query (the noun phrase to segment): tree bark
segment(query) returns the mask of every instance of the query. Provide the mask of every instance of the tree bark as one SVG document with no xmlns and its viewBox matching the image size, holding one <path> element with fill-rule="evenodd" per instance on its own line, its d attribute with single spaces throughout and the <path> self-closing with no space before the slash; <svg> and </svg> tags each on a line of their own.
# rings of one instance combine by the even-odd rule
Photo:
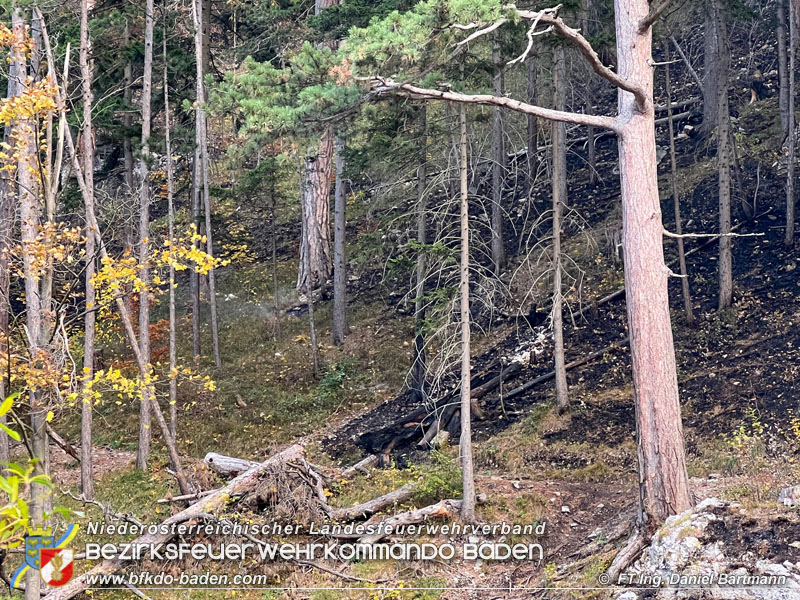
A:
<svg viewBox="0 0 800 600">
<path fill-rule="evenodd" d="M 491 240 L 491 253 L 495 276 L 499 276 L 505 264 L 505 257 L 503 229 L 502 199 L 507 157 L 504 139 L 504 123 L 503 112 L 500 107 L 494 107 L 492 118 L 492 191 L 491 224 L 492 235 Z M 494 73 L 493 78 L 493 92 L 497 97 L 505 96 L 504 75 L 504 68 L 499 40 L 495 38 L 493 43 L 492 56 Z"/>
<path fill-rule="evenodd" d="M 200 274 L 194 270 L 189 272 L 192 318 L 192 349 L 193 359 L 195 363 L 199 361 L 202 349 L 201 342 L 200 319 Z M 195 143 L 193 166 L 193 181 L 191 190 L 192 198 L 192 220 L 195 231 L 199 233 L 201 229 L 200 206 L 200 199 L 202 191 L 202 170 L 199 145 Z M 193 238 L 191 247 L 195 248 L 199 246 L 199 242 Z"/>
<path fill-rule="evenodd" d="M 714 18 L 716 31 L 718 62 L 718 108 L 717 112 L 718 124 L 717 131 L 718 153 L 719 217 L 719 254 L 718 267 L 719 289 L 718 308 L 722 310 L 730 307 L 732 300 L 732 253 L 731 222 L 731 196 L 730 167 L 731 163 L 730 134 L 730 120 L 728 96 L 728 80 L 729 60 L 725 16 L 718 0 L 711 0 L 711 8 Z"/>
<path fill-rule="evenodd" d="M 25 294 L 26 332 L 29 361 L 32 367 L 43 368 L 47 359 L 43 341 L 43 318 L 35 247 L 40 225 L 39 188 L 37 179 L 35 125 L 32 118 L 20 118 L 12 124 L 14 145 L 17 157 L 16 171 Z M 34 457 L 39 459 L 35 466 L 35 473 L 44 473 L 44 465 L 47 442 L 44 397 L 43 389 L 29 389 L 28 394 L 30 410 L 31 442 Z M 27 92 L 27 59 L 24 52 L 18 44 L 12 46 L 10 59 L 16 78 L 15 87 L 19 97 Z M 31 527 L 43 527 L 44 499 L 47 487 L 37 484 L 32 486 L 29 506 Z M 16 40 L 24 40 L 26 35 L 25 17 L 20 6 L 12 3 L 12 29 Z M 38 600 L 40 587 L 39 574 L 31 569 L 26 579 L 25 600 Z"/>
<path fill-rule="evenodd" d="M 344 154 L 345 148 L 345 141 L 341 134 L 336 136 L 336 170 L 334 218 L 334 265 L 333 318 L 332 329 L 333 341 L 336 346 L 344 343 L 344 339 L 349 332 L 347 321 L 347 283 L 345 250 L 346 228 L 346 196 L 344 176 L 345 162 Z"/>
<path fill-rule="evenodd" d="M 667 107 L 671 173 L 671 183 L 676 232 L 679 237 L 682 233 L 682 222 L 680 206 L 680 197 L 678 189 L 677 167 L 671 91 L 670 60 L 669 41 L 664 41 L 665 61 L 665 88 Z M 678 237 L 677 241 L 683 300 L 688 324 L 694 323 L 694 317 L 685 257 L 683 238 Z"/>
<path fill-rule="evenodd" d="M 597 179 L 596 158 L 595 128 L 590 126 L 587 130 L 587 164 L 589 171 L 589 184 L 594 185 Z M 591 9 L 590 0 L 582 0 L 581 5 L 581 30 L 583 35 L 588 38 L 590 35 L 590 11 Z M 584 83 L 586 87 L 585 92 L 587 96 L 587 101 L 584 107 L 584 112 L 591 113 L 592 109 L 591 103 L 594 95 L 594 80 L 590 75 Z"/>
<path fill-rule="evenodd" d="M 719 54 L 718 33 L 714 11 L 710 0 L 706 4 L 706 18 L 704 34 L 704 64 L 702 93 L 703 97 L 703 117 L 700 129 L 705 134 L 710 134 L 718 125 L 720 69 L 720 61 L 724 58 Z"/>
<path fill-rule="evenodd" d="M 272 277 L 273 291 L 273 310 L 274 314 L 273 325 L 273 337 L 276 342 L 280 337 L 280 311 L 277 251 L 277 201 L 274 178 L 270 178 L 271 214 L 270 222 L 271 232 Z"/>
<path fill-rule="evenodd" d="M 153 45 L 153 14 L 154 4 L 153 0 L 147 0 L 145 6 L 144 61 L 144 70 L 142 80 L 141 107 L 142 119 L 141 146 L 141 157 L 139 163 L 141 181 L 140 185 L 139 256 L 140 278 L 145 286 L 139 297 L 139 348 L 149 375 L 151 355 L 150 350 L 150 312 L 148 287 L 150 283 L 149 254 L 150 197 L 149 180 L 149 141 L 151 130 L 151 112 Z M 138 443 L 136 463 L 137 468 L 145 470 L 148 464 L 151 445 L 151 423 L 150 390 L 148 386 L 143 386 L 140 410 Z"/>
<path fill-rule="evenodd" d="M 424 102 L 419 106 L 419 162 L 417 170 L 417 205 L 416 210 L 417 242 L 420 247 L 416 258 L 415 287 L 415 307 L 414 311 L 415 333 L 411 372 L 411 389 L 415 391 L 423 402 L 426 398 L 427 365 L 425 351 L 425 337 L 424 333 L 425 317 L 424 286 L 427 273 L 427 255 L 424 248 L 427 242 L 426 203 L 428 137 L 427 124 L 427 108 Z"/>
<path fill-rule="evenodd" d="M 561 230 L 562 207 L 566 205 L 567 180 L 566 149 L 566 125 L 562 122 L 552 122 L 552 133 L 553 175 L 552 179 L 553 215 L 552 233 L 553 237 L 553 297 L 552 320 L 554 339 L 554 359 L 556 402 L 559 412 L 565 412 L 569 406 L 568 387 L 566 376 L 562 310 L 563 300 L 562 277 Z M 566 79 L 564 49 L 562 43 L 554 47 L 554 76 L 555 106 L 556 110 L 564 110 L 566 90 Z"/>
<path fill-rule="evenodd" d="M 788 95 L 787 144 L 788 149 L 787 158 L 786 212 L 786 227 L 784 243 L 787 246 L 792 246 L 794 242 L 795 218 L 795 166 L 796 146 L 795 101 L 795 85 L 796 77 L 795 73 L 797 24 L 797 16 L 795 12 L 795 0 L 788 0 L 789 8 L 789 37 L 788 60 Z"/>
<path fill-rule="evenodd" d="M 92 404 L 88 396 L 88 386 L 94 375 L 95 330 L 96 310 L 96 295 L 93 282 L 95 271 L 95 240 L 89 227 L 87 218 L 87 224 L 85 250 L 86 254 L 85 283 L 84 350 L 83 370 L 84 390 L 81 406 L 81 442 L 80 446 L 81 478 L 81 490 L 84 498 L 90 499 L 94 498 L 92 438 Z M 83 167 L 87 193 L 84 198 L 86 214 L 93 210 L 94 202 L 94 135 L 92 118 L 93 100 L 92 88 L 93 76 L 93 62 L 90 57 L 92 51 L 88 25 L 89 12 L 94 6 L 93 0 L 81 0 L 80 33 L 80 62 L 83 109 Z"/>
<path fill-rule="evenodd" d="M 314 311 L 313 288 L 311 284 L 311 278 L 306 278 L 305 292 L 307 297 L 310 342 L 312 354 L 312 374 L 315 379 L 319 378 L 320 374 L 320 368 L 319 349 L 317 341 Z M 301 201 L 301 218 L 304 223 L 308 219 L 304 200 L 306 196 L 306 187 L 309 181 L 305 178 L 309 172 L 307 168 L 304 170 L 301 162 L 298 166 L 299 186 Z M 306 253 L 302 258 L 308 273 L 311 267 L 311 262 L 310 253 Z M 304 234 L 309 235 L 308 229 L 305 229 Z M 305 238 L 303 241 L 308 242 Z"/>
<path fill-rule="evenodd" d="M 779 110 L 781 126 L 784 139 L 789 133 L 789 65 L 787 47 L 787 12 L 788 0 L 778 0 L 777 5 L 777 23 L 776 30 L 778 61 L 779 85 Z"/>
<path fill-rule="evenodd" d="M 471 378 L 470 336 L 469 235 L 469 213 L 467 167 L 467 126 L 465 105 L 461 103 L 460 108 L 460 239 L 460 309 L 462 354 L 461 359 L 461 424 L 460 449 L 462 470 L 463 498 L 461 509 L 461 516 L 464 521 L 472 523 L 475 519 L 475 487 L 473 469 L 471 430 L 471 392 L 470 388 Z"/>
<path fill-rule="evenodd" d="M 199 148 L 201 165 L 203 202 L 205 217 L 206 253 L 213 258 L 213 234 L 209 180 L 210 176 L 210 162 L 208 152 L 207 118 L 204 109 L 205 97 L 204 74 L 204 51 L 203 18 L 203 5 L 206 0 L 193 0 L 194 6 L 196 78 L 196 143 Z M 208 273 L 208 285 L 213 357 L 216 368 L 222 365 L 219 344 L 218 319 L 215 287 L 215 270 L 212 266 Z M 197 184 L 197 170 L 194 177 Z"/>
<path fill-rule="evenodd" d="M 177 362 L 176 308 L 175 287 L 175 267 L 170 263 L 169 272 L 169 338 L 168 342 L 169 360 L 169 413 L 170 417 L 169 428 L 173 443 L 177 443 L 178 412 L 177 407 L 177 380 L 176 376 Z M 174 198 L 174 174 L 172 154 L 169 91 L 167 39 L 164 35 L 163 40 L 163 89 L 164 99 L 166 168 L 168 215 L 168 235 L 170 251 L 174 250 L 175 237 L 174 232 L 175 221 Z"/>
<path fill-rule="evenodd" d="M 631 93 L 618 91 L 618 118 L 622 122 L 619 138 L 620 171 L 623 217 L 623 242 L 626 300 L 631 348 L 639 469 L 639 524 L 651 532 L 666 518 L 689 508 L 691 504 L 688 482 L 668 296 L 668 272 L 663 255 L 663 232 L 658 187 L 654 124 L 652 58 L 652 28 L 640 29 L 639 22 L 649 14 L 648 0 L 615 0 L 616 39 L 619 75 L 640 87 L 647 99 L 643 106 Z"/>
</svg>

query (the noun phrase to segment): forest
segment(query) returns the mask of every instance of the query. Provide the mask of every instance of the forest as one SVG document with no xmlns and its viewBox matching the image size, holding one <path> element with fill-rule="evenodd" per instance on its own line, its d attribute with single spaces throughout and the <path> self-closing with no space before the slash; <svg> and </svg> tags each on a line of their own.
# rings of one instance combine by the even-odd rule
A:
<svg viewBox="0 0 800 600">
<path fill-rule="evenodd" d="M 59 600 L 71 598 L 420 599 L 800 599 L 800 283 L 796 237 L 798 0 L 518 0 L 0 0 L 0 126 L 0 585 L 11 598 Z"/>
</svg>

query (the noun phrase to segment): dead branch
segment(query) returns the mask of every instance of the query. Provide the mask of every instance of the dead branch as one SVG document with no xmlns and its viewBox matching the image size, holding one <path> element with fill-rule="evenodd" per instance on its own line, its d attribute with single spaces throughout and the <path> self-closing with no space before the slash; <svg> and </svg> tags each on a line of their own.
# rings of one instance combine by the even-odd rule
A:
<svg viewBox="0 0 800 600">
<path fill-rule="evenodd" d="M 494 106 L 499 106 L 522 113 L 554 121 L 572 123 L 605 129 L 618 132 L 618 127 L 616 119 L 612 117 L 575 113 L 544 108 L 507 97 L 500 97 L 488 94 L 468 94 L 446 90 L 438 90 L 427 88 L 422 88 L 406 83 L 400 83 L 393 80 L 379 77 L 373 77 L 369 80 L 371 87 L 371 93 L 377 96 L 395 95 L 412 99 L 423 100 L 448 100 L 453 102 Z"/>
<path fill-rule="evenodd" d="M 398 504 L 407 500 L 412 496 L 417 487 L 417 483 L 409 483 L 394 491 L 361 504 L 352 507 L 346 508 L 331 509 L 330 514 L 331 519 L 335 521 L 348 521 L 353 520 L 371 515 L 391 506 Z"/>
<path fill-rule="evenodd" d="M 170 496 L 157 500 L 157 503 L 164 504 L 164 503 L 183 502 L 189 500 L 194 500 L 205 497 L 214 493 L 219 490 L 215 489 L 195 493 L 191 494 L 187 494 L 176 496 Z"/>
<path fill-rule="evenodd" d="M 63 438 L 47 423 L 46 430 L 48 435 L 53 441 L 58 446 L 69 456 L 79 462 L 80 462 L 80 455 L 73 445 L 68 442 Z"/>
<path fill-rule="evenodd" d="M 71 491 L 62 489 L 61 493 L 83 504 L 84 506 L 89 505 L 97 506 L 102 511 L 104 519 L 108 519 L 109 517 L 115 520 L 124 521 L 131 523 L 140 527 L 145 527 L 138 519 L 127 513 L 120 513 L 115 511 L 110 507 L 99 502 L 100 501 L 87 499 L 82 496 L 76 496 Z"/>
<path fill-rule="evenodd" d="M 227 456 L 212 452 L 208 452 L 204 458 L 204 463 L 212 470 L 221 475 L 226 476 L 237 475 L 247 471 L 260 464 L 253 461 Z"/>
<path fill-rule="evenodd" d="M 357 463 L 341 471 L 341 477 L 344 479 L 349 479 L 359 473 L 369 476 L 369 468 L 376 465 L 378 462 L 378 456 L 371 454 Z"/>
<path fill-rule="evenodd" d="M 653 8 L 645 18 L 640 21 L 639 26 L 639 33 L 644 34 L 658 19 L 664 11 L 671 4 L 672 0 L 662 0 L 658 5 Z"/>
</svg>

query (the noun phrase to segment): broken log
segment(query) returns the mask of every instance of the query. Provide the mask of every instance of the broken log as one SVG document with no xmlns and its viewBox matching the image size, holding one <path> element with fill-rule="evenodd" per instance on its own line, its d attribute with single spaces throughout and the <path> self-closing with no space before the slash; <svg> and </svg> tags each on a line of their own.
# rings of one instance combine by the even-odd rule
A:
<svg viewBox="0 0 800 600">
<path fill-rule="evenodd" d="M 441 517 L 453 518 L 458 516 L 461 509 L 462 501 L 455 499 L 444 499 L 432 505 L 394 515 L 375 524 L 375 533 L 363 536 L 358 539 L 360 543 L 368 544 L 377 542 L 387 536 L 387 530 L 394 531 L 396 527 L 420 523 L 430 518 Z M 476 500 L 479 504 L 485 502 L 486 498 L 485 494 L 479 494 Z"/>
<path fill-rule="evenodd" d="M 329 514 L 331 519 L 335 521 L 350 521 L 368 516 L 374 514 L 391 506 L 398 504 L 407 500 L 412 496 L 417 487 L 417 483 L 409 483 L 400 488 L 384 495 L 361 504 L 347 508 L 332 508 Z"/>
<path fill-rule="evenodd" d="M 243 459 L 227 456 L 212 452 L 208 452 L 204 458 L 204 463 L 212 470 L 221 475 L 226 476 L 236 475 L 248 471 L 261 463 Z"/>
<path fill-rule="evenodd" d="M 211 514 L 226 507 L 231 497 L 241 495 L 252 490 L 257 484 L 264 473 L 275 467 L 291 461 L 304 458 L 304 447 L 296 443 L 233 479 L 225 486 L 165 520 L 157 533 L 141 535 L 131 542 L 143 546 L 154 546 L 168 542 L 173 537 L 171 525 L 201 519 L 204 515 Z M 130 561 L 117 559 L 104 561 L 87 572 L 75 578 L 62 587 L 54 589 L 45 596 L 46 600 L 67 600 L 86 590 L 96 576 L 114 573 L 130 565 Z"/>
<path fill-rule="evenodd" d="M 349 479 L 359 473 L 369 476 L 369 468 L 378 464 L 378 456 L 371 454 L 357 463 L 341 471 L 341 477 L 345 479 Z"/>
<path fill-rule="evenodd" d="M 80 463 L 80 456 L 78 450 L 71 444 L 64 439 L 48 424 L 46 427 L 47 434 L 57 446 L 58 446 L 68 455 Z"/>
</svg>

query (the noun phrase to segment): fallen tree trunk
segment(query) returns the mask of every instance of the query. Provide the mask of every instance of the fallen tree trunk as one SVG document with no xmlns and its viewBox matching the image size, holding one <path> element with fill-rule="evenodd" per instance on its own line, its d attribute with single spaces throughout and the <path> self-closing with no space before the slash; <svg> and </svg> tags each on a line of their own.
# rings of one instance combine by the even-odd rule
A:
<svg viewBox="0 0 800 600">
<path fill-rule="evenodd" d="M 236 475 L 247 471 L 259 465 L 260 463 L 244 459 L 227 456 L 212 452 L 208 452 L 204 458 L 204 463 L 212 470 L 221 475 L 227 476 Z"/>
<path fill-rule="evenodd" d="M 331 509 L 329 514 L 331 519 L 335 521 L 349 521 L 365 517 L 371 515 L 391 506 L 398 504 L 407 500 L 412 496 L 417 487 L 417 483 L 409 483 L 398 489 L 362 504 L 346 508 L 335 508 Z"/>
<path fill-rule="evenodd" d="M 420 523 L 430 518 L 441 517 L 453 518 L 459 515 L 461 508 L 462 501 L 455 499 L 444 499 L 434 504 L 421 508 L 397 514 L 375 524 L 376 533 L 359 537 L 359 542 L 366 544 L 374 543 L 389 535 L 388 531 L 394 531 L 396 527 Z M 483 503 L 487 497 L 481 493 L 475 500 L 479 503 Z"/>
<path fill-rule="evenodd" d="M 379 460 L 377 456 L 372 454 L 357 463 L 341 471 L 341 477 L 345 479 L 349 479 L 359 473 L 369 476 L 369 468 L 378 464 Z"/>
<path fill-rule="evenodd" d="M 238 476 L 222 488 L 162 522 L 167 528 L 160 527 L 158 533 L 142 535 L 131 542 L 142 546 L 153 546 L 171 541 L 173 535 L 171 528 L 172 524 L 183 523 L 200 518 L 204 515 L 211 514 L 225 507 L 232 496 L 239 496 L 253 489 L 266 471 L 284 463 L 304 458 L 304 448 L 297 444 L 289 447 Z M 75 578 L 62 587 L 54 589 L 45 596 L 46 600 L 67 600 L 86 590 L 94 576 L 115 573 L 131 563 L 126 560 L 113 559 L 104 561 L 89 571 Z"/>
</svg>

